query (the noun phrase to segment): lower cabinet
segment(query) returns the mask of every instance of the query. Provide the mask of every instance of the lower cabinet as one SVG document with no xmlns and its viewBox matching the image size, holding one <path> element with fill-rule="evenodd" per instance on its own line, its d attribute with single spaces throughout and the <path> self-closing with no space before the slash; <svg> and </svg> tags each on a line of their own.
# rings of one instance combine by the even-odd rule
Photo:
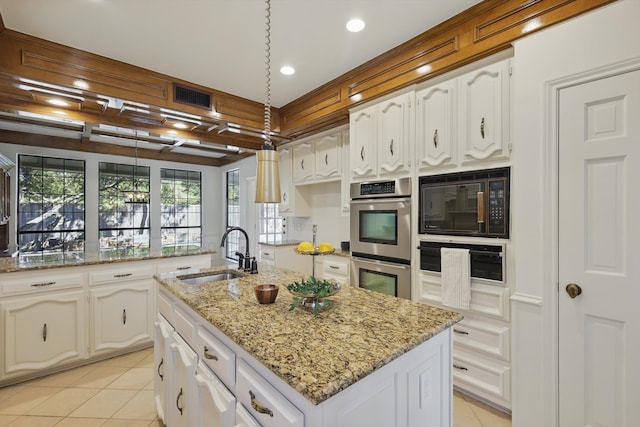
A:
<svg viewBox="0 0 640 427">
<path fill-rule="evenodd" d="M 480 283 L 471 283 L 471 298 L 469 310 L 460 310 L 465 318 L 453 327 L 453 378 L 455 387 L 495 406 L 507 409 L 511 408 L 510 374 L 511 370 L 510 356 L 509 287 Z M 442 306 L 440 276 L 420 272 L 417 280 L 418 299 L 429 304 Z"/>
<path fill-rule="evenodd" d="M 173 319 L 191 319 L 195 321 L 195 330 L 172 326 L 163 314 L 158 313 L 155 324 L 155 370 L 154 391 L 159 416 L 167 427 L 185 426 L 248 427 L 440 427 L 452 425 L 451 329 L 447 329 L 318 405 L 313 404 L 177 298 L 159 285 L 157 294 L 166 309 L 170 303 Z"/>
<path fill-rule="evenodd" d="M 90 308 L 93 324 L 93 338 L 92 347 L 95 354 L 125 348 L 137 343 L 150 342 L 152 338 L 153 298 L 154 283 L 149 278 L 139 283 L 119 285 L 102 286 L 90 290 Z"/>
<path fill-rule="evenodd" d="M 3 379 L 32 373 L 86 358 L 86 347 L 85 342 L 86 332 L 83 320 L 85 316 L 85 290 L 76 290 L 44 295 L 32 295 L 10 298 L 0 302 L 4 338 L 3 347 L 4 364 L 2 369 Z"/>
<path fill-rule="evenodd" d="M 313 270 L 313 262 L 316 257 L 298 254 L 294 252 L 295 245 L 278 245 L 260 244 L 260 260 L 265 263 L 279 267 L 289 269 L 300 273 L 306 276 L 311 275 Z"/>
</svg>

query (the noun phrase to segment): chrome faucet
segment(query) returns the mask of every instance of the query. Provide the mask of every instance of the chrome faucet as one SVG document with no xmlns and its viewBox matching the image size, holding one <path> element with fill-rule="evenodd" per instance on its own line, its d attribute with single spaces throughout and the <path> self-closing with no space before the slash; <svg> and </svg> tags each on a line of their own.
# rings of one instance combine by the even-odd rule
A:
<svg viewBox="0 0 640 427">
<path fill-rule="evenodd" d="M 228 234 L 233 231 L 237 230 L 244 234 L 245 239 L 246 243 L 246 252 L 243 256 L 243 254 L 239 252 L 234 253 L 239 257 L 239 264 L 238 269 L 242 269 L 245 271 L 250 271 L 252 275 L 258 273 L 257 267 L 257 263 L 255 257 L 252 258 L 250 255 L 249 248 L 250 247 L 248 234 L 245 230 L 240 227 L 235 226 L 233 227 L 229 227 L 225 232 L 222 237 L 220 247 L 224 247 Z"/>
</svg>

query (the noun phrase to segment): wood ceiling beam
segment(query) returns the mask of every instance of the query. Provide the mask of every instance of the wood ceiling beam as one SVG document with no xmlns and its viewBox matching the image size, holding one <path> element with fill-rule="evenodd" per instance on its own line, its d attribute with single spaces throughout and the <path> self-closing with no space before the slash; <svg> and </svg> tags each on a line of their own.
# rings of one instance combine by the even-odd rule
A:
<svg viewBox="0 0 640 427">
<path fill-rule="evenodd" d="M 18 110 L 51 113 L 53 109 L 42 105 L 42 99 L 20 90 L 15 82 L 25 78 L 73 89 L 74 80 L 81 79 L 89 83 L 92 92 L 87 94 L 89 101 L 70 112 L 73 118 L 88 123 L 102 123 L 134 129 L 143 129 L 154 134 L 166 133 L 167 128 L 155 119 L 146 121 L 135 114 L 125 117 L 114 112 L 112 107 L 100 112 L 99 95 L 150 106 L 155 109 L 165 108 L 202 117 L 208 123 L 206 131 L 177 131 L 178 136 L 214 144 L 227 144 L 253 150 L 261 148 L 262 140 L 256 132 L 263 127 L 263 104 L 103 57 L 6 29 L 0 17 L 0 111 L 12 112 Z M 306 136 L 347 123 L 350 109 L 401 89 L 425 82 L 432 78 L 510 47 L 516 40 L 617 0 L 485 0 L 454 17 L 308 93 L 279 109 L 272 108 L 272 130 L 276 133 L 274 143 Z M 175 102 L 173 93 L 176 83 L 212 94 L 212 109 L 205 109 Z M 239 133 L 219 132 L 219 123 L 231 123 Z M 78 147 L 97 145 L 75 141 L 69 146 Z M 163 150 L 162 157 L 173 154 L 171 150 Z"/>
</svg>

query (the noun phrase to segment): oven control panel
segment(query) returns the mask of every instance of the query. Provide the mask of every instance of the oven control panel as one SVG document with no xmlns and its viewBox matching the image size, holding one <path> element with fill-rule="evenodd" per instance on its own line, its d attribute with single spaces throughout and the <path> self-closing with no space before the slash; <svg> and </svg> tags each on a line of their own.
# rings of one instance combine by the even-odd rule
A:
<svg viewBox="0 0 640 427">
<path fill-rule="evenodd" d="M 506 231 L 507 217 L 508 213 L 506 210 L 508 205 L 505 200 L 507 192 L 506 187 L 507 183 L 505 179 L 499 179 L 495 180 L 489 180 L 489 195 L 488 199 L 489 203 L 488 210 L 489 219 L 488 228 L 488 234 L 504 234 Z"/>
<path fill-rule="evenodd" d="M 351 199 L 362 199 L 386 197 L 402 197 L 411 195 L 411 183 L 410 178 L 406 177 L 407 178 L 401 178 L 389 180 L 355 183 L 351 183 L 350 192 Z"/>
</svg>

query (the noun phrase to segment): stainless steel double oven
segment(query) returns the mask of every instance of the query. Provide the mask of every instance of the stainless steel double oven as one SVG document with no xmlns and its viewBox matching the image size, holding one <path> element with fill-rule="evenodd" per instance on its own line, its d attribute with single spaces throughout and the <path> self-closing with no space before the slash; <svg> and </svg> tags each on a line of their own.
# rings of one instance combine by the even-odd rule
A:
<svg viewBox="0 0 640 427">
<path fill-rule="evenodd" d="M 407 299 L 411 299 L 411 178 L 400 178 L 384 181 L 353 183 L 350 188 L 351 201 L 350 208 L 350 246 L 352 255 L 351 276 L 351 283 L 360 287 Z"/>
</svg>

